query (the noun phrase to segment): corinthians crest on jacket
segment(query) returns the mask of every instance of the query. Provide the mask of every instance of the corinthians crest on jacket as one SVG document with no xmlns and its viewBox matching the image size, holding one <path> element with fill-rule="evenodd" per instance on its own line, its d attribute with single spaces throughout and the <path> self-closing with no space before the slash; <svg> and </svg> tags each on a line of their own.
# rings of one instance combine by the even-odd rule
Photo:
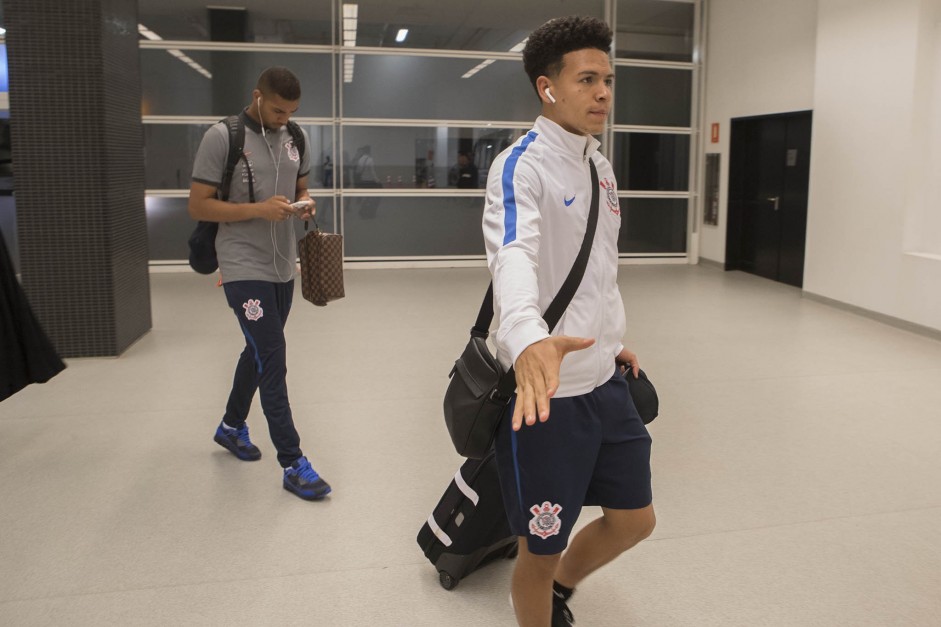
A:
<svg viewBox="0 0 941 627">
<path fill-rule="evenodd" d="M 601 187 L 606 193 L 606 202 L 609 209 L 613 214 L 618 216 L 620 215 L 619 202 L 616 187 L 614 183 L 606 178 L 599 183 Z"/>
</svg>

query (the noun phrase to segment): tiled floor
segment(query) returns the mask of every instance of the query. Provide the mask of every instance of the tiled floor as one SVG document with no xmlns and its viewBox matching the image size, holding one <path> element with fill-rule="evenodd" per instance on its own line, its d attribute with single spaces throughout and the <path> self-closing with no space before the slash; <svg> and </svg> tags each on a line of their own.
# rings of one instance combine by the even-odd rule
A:
<svg viewBox="0 0 941 627">
<path fill-rule="evenodd" d="M 187 625 L 466 626 L 515 624 L 507 599 L 511 561 L 490 565 L 447 593 L 416 545 L 414 537 L 458 465 L 439 414 L 449 367 L 463 345 L 488 279 L 484 269 L 362 270 L 347 272 L 347 299 L 317 309 L 297 297 L 288 328 L 289 387 L 304 450 L 335 490 L 325 502 L 305 503 L 280 488 L 281 475 L 257 404 L 249 423 L 265 457 L 259 463 L 241 463 L 212 442 L 242 338 L 212 279 L 187 273 L 152 275 L 154 329 L 118 359 L 70 359 L 68 369 L 48 384 L 29 387 L 0 406 L 0 625 Z M 684 266 L 627 266 L 620 279 L 628 313 L 628 341 L 661 393 L 661 416 L 652 424 L 655 503 L 660 524 L 650 539 L 584 583 L 571 605 L 580 626 L 941 626 L 941 343 L 801 298 L 798 290 L 739 273 Z"/>
</svg>

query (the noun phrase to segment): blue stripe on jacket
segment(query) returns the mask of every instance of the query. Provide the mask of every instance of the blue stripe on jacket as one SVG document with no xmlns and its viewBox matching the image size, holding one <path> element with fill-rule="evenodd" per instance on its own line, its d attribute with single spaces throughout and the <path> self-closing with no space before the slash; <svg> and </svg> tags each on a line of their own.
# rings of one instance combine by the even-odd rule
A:
<svg viewBox="0 0 941 627">
<path fill-rule="evenodd" d="M 516 166 L 519 159 L 529 146 L 538 136 L 536 132 L 530 131 L 519 145 L 512 150 L 504 165 L 502 180 L 505 216 L 504 215 L 505 230 L 504 245 L 514 241 L 516 237 L 517 209 L 516 204 L 514 183 L 513 183 Z"/>
</svg>

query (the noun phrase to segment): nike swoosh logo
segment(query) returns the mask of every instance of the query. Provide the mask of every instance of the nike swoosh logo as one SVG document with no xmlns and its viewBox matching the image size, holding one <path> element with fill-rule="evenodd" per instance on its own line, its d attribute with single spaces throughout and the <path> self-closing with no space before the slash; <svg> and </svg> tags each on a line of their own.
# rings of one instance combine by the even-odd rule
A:
<svg viewBox="0 0 941 627">
<path fill-rule="evenodd" d="M 566 207 L 570 206 L 573 203 L 575 199 L 575 195 L 572 195 L 574 196 L 570 199 L 566 199 L 564 198 L 563 200 Z"/>
</svg>

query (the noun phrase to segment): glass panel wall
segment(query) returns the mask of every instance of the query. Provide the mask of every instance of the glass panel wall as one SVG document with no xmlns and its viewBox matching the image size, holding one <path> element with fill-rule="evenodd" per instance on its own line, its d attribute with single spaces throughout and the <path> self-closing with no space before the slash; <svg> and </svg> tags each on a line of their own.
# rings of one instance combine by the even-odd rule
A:
<svg viewBox="0 0 941 627">
<path fill-rule="evenodd" d="M 215 116 L 220 118 L 236 113 L 249 104 L 258 77 L 265 68 L 278 65 L 290 68 L 299 78 L 302 88 L 302 96 L 296 117 L 332 117 L 332 55 L 328 53 L 290 53 L 255 51 L 141 49 L 142 111 L 145 116 Z M 200 67 L 195 68 L 173 52 L 183 54 Z"/>
<path fill-rule="evenodd" d="M 343 116 L 353 118 L 390 118 L 438 120 L 488 120 L 533 121 L 539 112 L 539 99 L 525 74 L 520 60 L 495 61 L 470 76 L 465 75 L 482 63 L 482 59 L 461 59 L 425 58 L 419 56 L 344 54 L 344 69 L 348 66 L 347 59 L 353 59 L 352 80 L 343 84 Z"/>
<path fill-rule="evenodd" d="M 332 45 L 332 2 L 320 0 L 311 2 L 292 2 L 272 0 L 240 0 L 237 7 L 212 6 L 191 2 L 169 2 L 165 0 L 138 0 L 139 22 L 147 30 L 149 39 L 197 41 L 228 41 L 308 45 Z"/>
<path fill-rule="evenodd" d="M 483 206 L 481 198 L 366 196 L 345 199 L 343 212 L 345 256 L 354 258 L 359 257 L 403 258 L 471 256 L 482 257 L 485 253 L 481 226 Z"/>
<path fill-rule="evenodd" d="M 500 0 L 481 0 L 460 3 L 435 0 L 412 0 L 408 3 L 385 0 L 358 0 L 358 26 L 356 45 L 371 47 L 402 47 L 424 49 L 471 51 L 509 51 L 525 39 L 531 31 L 550 19 L 563 15 L 586 15 L 603 18 L 605 9 L 604 0 L 566 0 L 550 3 L 543 0 L 517 0 L 511 3 Z"/>
<path fill-rule="evenodd" d="M 292 3 L 285 0 L 245 0 L 240 11 L 140 0 L 145 166 L 152 258 L 186 262 L 186 239 L 193 226 L 185 207 L 194 155 L 203 134 L 212 123 L 247 106 L 256 78 L 266 66 L 285 65 L 300 77 L 303 94 L 295 119 L 310 133 L 310 189 L 318 199 L 320 228 L 343 233 L 347 260 L 484 258 L 480 221 L 489 167 L 495 157 L 529 129 L 541 106 L 523 70 L 520 52 L 525 36 L 549 18 L 571 14 L 607 16 L 616 24 L 612 60 L 616 75 L 613 115 L 602 149 L 614 167 L 625 209 L 620 242 L 622 256 L 684 256 L 686 247 L 692 129 L 696 1 L 665 0 L 565 0 L 564 7 L 531 0 L 507 4 L 489 0 L 459 7 L 436 0 Z M 669 197 L 644 198 L 658 192 Z"/>
<path fill-rule="evenodd" d="M 688 199 L 666 198 L 621 198 L 622 221 L 619 239 L 619 249 L 622 253 L 647 254 L 686 253 L 686 241 Z"/>
<path fill-rule="evenodd" d="M 147 221 L 150 261 L 186 263 L 189 255 L 188 239 L 195 226 L 195 222 L 188 216 L 188 198 L 183 196 L 171 197 L 151 195 L 145 198 L 145 205 Z M 316 221 L 321 230 L 328 232 L 336 232 L 336 215 L 334 198 L 330 196 L 322 196 L 313 191 L 312 196 L 317 204 Z M 297 220 L 294 228 L 299 238 L 303 235 L 303 222 Z M 309 228 L 313 228 L 313 224 L 308 224 Z"/>
<path fill-rule="evenodd" d="M 191 123 L 187 124 L 144 124 L 145 160 L 145 185 L 148 190 L 181 190 L 189 188 L 193 165 L 197 150 L 204 134 L 212 124 Z M 333 187 L 332 181 L 328 181 L 329 163 L 326 157 L 332 157 L 333 126 L 301 124 L 310 139 L 307 148 L 310 159 L 309 187 L 314 188 Z"/>
<path fill-rule="evenodd" d="M 685 134 L 626 133 L 615 133 L 611 157 L 620 190 L 663 191 L 689 191 L 689 162 L 690 136 Z"/>
<path fill-rule="evenodd" d="M 335 168 L 333 161 L 334 129 L 332 125 L 319 125 L 309 124 L 299 121 L 299 125 L 306 131 L 309 141 L 307 148 L 310 159 L 310 172 L 308 178 L 308 188 L 322 194 L 324 189 L 332 190 L 334 186 L 332 180 Z"/>
<path fill-rule="evenodd" d="M 618 125 L 649 126 L 689 127 L 691 122 L 692 72 L 687 69 L 671 69 L 644 67 L 616 67 L 614 123 Z"/>
<path fill-rule="evenodd" d="M 687 251 L 689 208 L 692 201 L 690 145 L 697 129 L 693 128 L 694 90 L 698 70 L 695 59 L 698 2 L 650 0 L 615 0 L 615 88 L 613 128 L 609 135 L 611 161 L 618 179 L 623 211 L 619 247 L 622 256 L 683 256 Z M 665 197 L 648 197 L 653 193 L 663 193 Z"/>
<path fill-rule="evenodd" d="M 144 124 L 144 142 L 145 152 L 144 159 L 145 187 L 149 190 L 180 190 L 189 188 L 191 180 L 193 165 L 199 144 L 205 132 L 212 124 Z"/>
<path fill-rule="evenodd" d="M 645 59 L 667 61 L 691 62 L 694 42 L 694 3 L 666 2 L 659 0 L 619 0 L 617 8 L 616 53 L 617 58 Z"/>
<path fill-rule="evenodd" d="M 343 133 L 343 152 L 348 180 L 344 184 L 351 188 L 401 188 L 424 189 L 430 188 L 485 189 L 490 164 L 501 151 L 512 144 L 525 131 L 513 129 L 489 128 L 455 128 L 444 126 L 418 127 L 345 126 Z"/>
</svg>

